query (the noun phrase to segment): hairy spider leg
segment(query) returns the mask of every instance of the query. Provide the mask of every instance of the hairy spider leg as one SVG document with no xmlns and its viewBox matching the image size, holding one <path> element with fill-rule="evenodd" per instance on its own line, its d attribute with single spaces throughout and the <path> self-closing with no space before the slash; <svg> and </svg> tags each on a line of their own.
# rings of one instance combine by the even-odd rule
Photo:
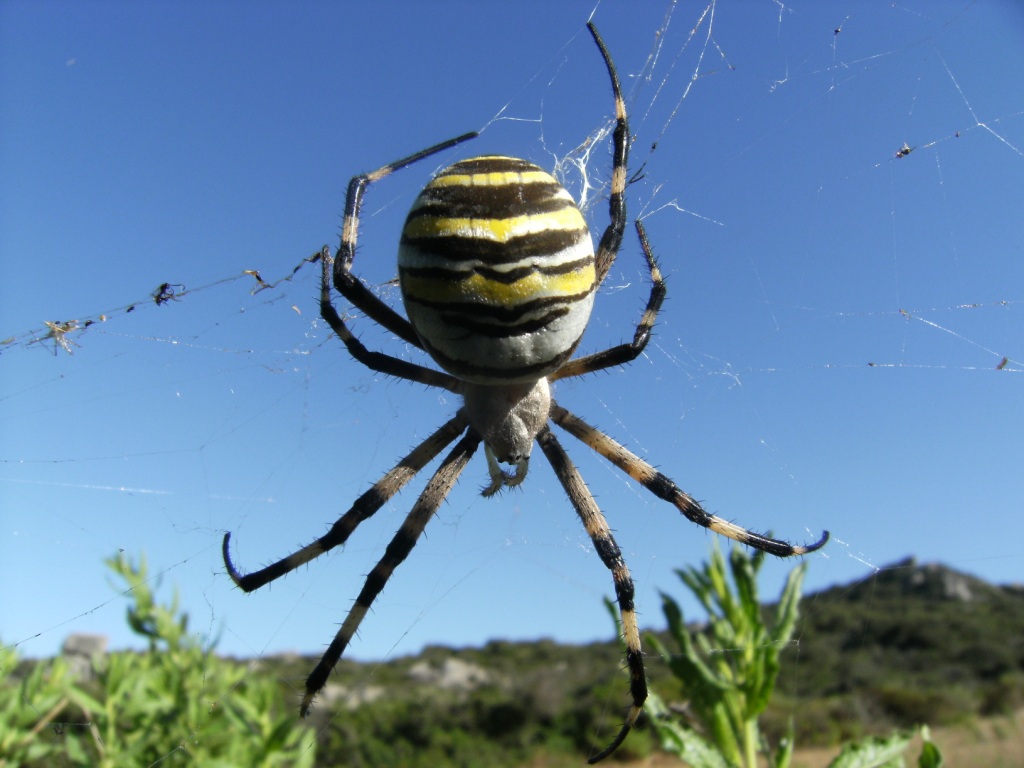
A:
<svg viewBox="0 0 1024 768">
<path fill-rule="evenodd" d="M 635 330 L 632 342 L 620 345 L 592 354 L 570 360 L 548 378 L 553 381 L 582 375 L 629 363 L 641 354 L 649 341 L 652 330 L 666 295 L 666 285 L 652 251 L 642 221 L 636 220 L 635 225 L 646 261 L 652 283 L 648 301 L 641 318 Z"/>
<path fill-rule="evenodd" d="M 300 566 L 346 542 L 357 526 L 373 515 L 446 447 L 465 431 L 467 423 L 461 409 L 456 415 L 418 445 L 355 501 L 351 507 L 332 526 L 326 534 L 294 553 L 258 571 L 242 575 L 233 564 L 229 552 L 230 531 L 225 534 L 222 545 L 223 558 L 229 575 L 237 586 L 247 593 L 255 590 L 293 571 Z"/>
<path fill-rule="evenodd" d="M 611 571 L 622 624 L 623 637 L 626 647 L 626 662 L 630 678 L 630 691 L 633 703 L 619 732 L 609 745 L 587 761 L 592 764 L 605 758 L 621 745 L 638 718 L 647 697 L 646 677 L 634 603 L 634 583 L 605 518 L 577 469 L 549 427 L 545 427 L 537 437 L 537 441 L 560 481 L 603 563 Z"/>
<path fill-rule="evenodd" d="M 314 697 L 324 687 L 331 672 L 358 628 L 374 600 L 384 587 L 397 566 L 406 559 L 431 518 L 452 487 L 479 445 L 480 437 L 470 430 L 456 445 L 429 481 L 400 528 L 386 548 L 384 555 L 367 576 L 365 583 L 337 634 L 306 681 L 306 690 L 300 706 L 302 716 L 306 715 Z"/>
<path fill-rule="evenodd" d="M 613 166 L 609 200 L 610 221 L 601 238 L 595 256 L 598 288 L 603 283 L 621 247 L 627 219 L 625 196 L 627 178 L 628 156 L 630 139 L 627 113 L 619 79 L 613 60 L 603 40 L 592 22 L 588 22 L 587 27 L 599 49 L 611 81 L 615 105 L 616 126 L 613 135 Z"/>
<path fill-rule="evenodd" d="M 359 216 L 365 192 L 368 186 L 398 170 L 477 137 L 479 132 L 468 132 L 388 164 L 371 173 L 354 176 L 348 185 L 341 238 L 333 273 L 334 285 L 345 298 L 369 317 L 408 343 L 422 349 L 418 336 L 409 321 L 375 295 L 351 270 L 354 261 L 358 236 Z"/>
<path fill-rule="evenodd" d="M 736 541 L 780 557 L 809 554 L 821 548 L 829 540 L 829 532 L 825 530 L 819 540 L 809 545 L 796 545 L 753 532 L 707 512 L 690 496 L 684 492 L 669 478 L 599 429 L 595 428 L 556 403 L 552 403 L 551 417 L 554 422 L 637 481 L 659 498 L 673 504 L 690 521 Z"/>
</svg>

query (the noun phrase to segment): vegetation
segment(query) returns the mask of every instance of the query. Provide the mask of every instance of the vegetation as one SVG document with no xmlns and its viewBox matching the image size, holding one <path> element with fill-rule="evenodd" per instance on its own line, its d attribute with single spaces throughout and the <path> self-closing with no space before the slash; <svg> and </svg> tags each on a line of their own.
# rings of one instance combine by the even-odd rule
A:
<svg viewBox="0 0 1024 768">
<path fill-rule="evenodd" d="M 689 568 L 675 572 L 710 616 L 706 628 L 699 632 L 686 625 L 679 603 L 663 592 L 663 608 L 674 647 L 673 652 L 657 636 L 649 639 L 679 683 L 687 702 L 675 716 L 659 695 L 653 693 L 647 710 L 664 749 L 677 755 L 694 768 L 757 768 L 760 757 L 772 768 L 790 768 L 794 747 L 792 723 L 773 747 L 761 732 L 759 720 L 772 697 L 780 668 L 779 653 L 788 646 L 796 626 L 801 587 L 807 563 L 802 563 L 790 572 L 770 623 L 758 599 L 757 576 L 765 556 L 760 550 L 751 556 L 738 547 L 731 550 L 728 567 L 716 544 L 710 562 L 699 569 Z M 902 757 L 912 735 L 898 732 L 885 739 L 869 738 L 845 745 L 830 768 L 870 768 L 874 766 L 903 766 Z M 918 765 L 922 768 L 940 768 L 942 756 L 923 729 L 924 743 Z"/>
<path fill-rule="evenodd" d="M 579 766 L 600 739 L 601 728 L 617 727 L 617 710 L 609 717 L 609 702 L 618 702 L 627 692 L 620 675 L 621 657 L 616 646 L 570 648 L 548 641 L 529 644 L 500 642 L 455 653 L 451 649 L 432 647 L 416 657 L 374 667 L 352 663 L 344 664 L 313 715 L 321 719 L 319 731 L 332 764 L 350 766 L 485 766 L 499 768 L 525 765 L 542 753 L 551 765 Z M 622 759 L 647 754 L 654 747 L 648 735 L 644 734 L 621 751 Z M 353 700 L 378 687 L 387 693 L 355 706 Z"/>
<path fill-rule="evenodd" d="M 150 646 L 146 653 L 118 652 L 95 659 L 87 676 L 75 672 L 63 658 L 40 662 L 18 661 L 12 648 L 0 648 L 0 767 L 68 765 L 459 766 L 576 766 L 615 729 L 627 698 L 620 648 L 616 642 L 567 647 L 546 639 L 529 643 L 494 642 L 472 650 L 429 647 L 417 656 L 370 664 L 342 661 L 308 722 L 298 719 L 295 687 L 316 660 L 290 655 L 243 663 L 215 656 L 212 643 L 191 635 L 176 598 L 159 605 L 145 565 L 117 557 L 108 562 L 130 603 L 127 622 Z M 887 764 L 904 752 L 912 729 L 926 721 L 935 727 L 1018 710 L 1024 706 L 1024 590 L 990 585 L 941 567 L 908 562 L 885 568 L 868 580 L 798 599 L 804 565 L 793 572 L 776 606 L 758 606 L 756 579 L 761 560 L 737 553 L 713 556 L 707 567 L 679 572 L 685 586 L 696 591 L 711 618 L 704 624 L 687 623 L 675 600 L 664 597 L 669 630 L 647 634 L 650 699 L 646 719 L 607 763 L 638 760 L 672 740 L 686 744 L 690 765 L 743 765 L 753 750 L 779 768 L 795 766 L 791 747 L 826 746 L 833 768 Z M 1008 718 L 972 725 L 977 740 L 1023 742 L 1017 721 Z M 921 766 L 937 766 L 938 752 L 926 740 Z M 1001 766 L 1024 765 L 1000 753 Z M 717 754 L 722 762 L 701 762 L 701 755 Z"/>
<path fill-rule="evenodd" d="M 801 585 L 808 563 L 802 563 L 790 572 L 770 626 L 763 620 L 756 579 L 764 557 L 763 551 L 748 557 L 739 547 L 731 550 L 729 564 L 734 588 L 730 589 L 725 559 L 716 545 L 710 562 L 703 567 L 675 571 L 710 616 L 706 631 L 696 633 L 687 628 L 680 604 L 662 592 L 663 607 L 674 649 L 653 635 L 648 642 L 659 653 L 689 699 L 689 718 L 705 733 L 669 717 L 662 701 L 653 701 L 655 729 L 662 738 L 662 744 L 695 765 L 757 767 L 759 754 L 763 753 L 770 766 L 788 767 L 793 752 L 792 730 L 772 748 L 759 730 L 759 720 L 773 694 L 780 667 L 779 655 L 788 645 L 796 625 Z M 699 760 L 689 758 L 694 753 L 708 756 Z"/>
<path fill-rule="evenodd" d="M 805 600 L 797 676 L 801 682 L 801 717 L 795 727 L 826 734 L 831 742 L 860 734 L 869 722 L 878 727 L 905 727 L 928 720 L 932 725 L 961 723 L 975 716 L 1005 715 L 1024 707 L 1024 588 L 996 586 L 937 565 L 920 565 L 910 559 L 883 569 L 870 579 L 820 592 Z M 815 700 L 810 712 L 805 706 L 808 697 Z M 863 712 L 858 719 L 848 713 Z"/>
<path fill-rule="evenodd" d="M 63 658 L 31 666 L 23 676 L 16 674 L 17 658 L 12 648 L 0 648 L 0 766 L 86 765 L 91 766 L 199 765 L 208 766 L 313 766 L 318 747 L 309 729 L 298 723 L 271 679 L 248 675 L 245 667 L 219 659 L 196 637 L 187 633 L 187 616 L 179 613 L 176 594 L 168 607 L 156 604 L 143 558 L 137 566 L 120 554 L 106 563 L 126 585 L 133 602 L 126 615 L 131 629 L 148 640 L 149 653 L 117 652 L 95 660 L 91 680 L 76 680 Z"/>
</svg>

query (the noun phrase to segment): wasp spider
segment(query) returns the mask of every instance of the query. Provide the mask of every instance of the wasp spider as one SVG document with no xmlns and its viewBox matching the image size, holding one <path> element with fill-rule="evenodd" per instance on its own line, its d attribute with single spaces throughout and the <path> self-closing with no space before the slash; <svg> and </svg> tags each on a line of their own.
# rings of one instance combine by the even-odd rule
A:
<svg viewBox="0 0 1024 768">
<path fill-rule="evenodd" d="M 751 532 L 709 513 L 667 477 L 620 444 L 553 401 L 550 383 L 629 363 L 644 351 L 666 290 L 641 222 L 635 224 L 652 282 L 649 298 L 631 342 L 570 360 L 587 325 L 595 295 L 618 254 L 627 221 L 625 205 L 629 129 L 618 77 L 608 50 L 593 25 L 588 25 L 609 74 L 616 106 L 609 219 L 595 252 L 586 222 L 569 193 L 550 174 L 522 159 L 486 155 L 458 162 L 439 173 L 419 194 L 406 220 L 399 245 L 398 272 L 407 320 L 376 296 L 351 270 L 356 249 L 359 212 L 367 186 L 396 171 L 476 136 L 470 132 L 350 180 L 340 246 L 333 260 L 326 246 L 322 253 L 321 314 L 355 359 L 377 372 L 450 391 L 463 399 L 456 413 L 355 501 L 324 536 L 266 568 L 243 576 L 229 558 L 229 532 L 222 542 L 228 574 L 244 592 L 254 591 L 339 545 L 451 443 L 458 441 L 436 470 L 366 581 L 341 627 L 307 681 L 300 711 L 304 716 L 394 569 L 406 558 L 481 442 L 491 478 L 482 495 L 489 496 L 524 481 L 534 440 L 549 461 L 601 559 L 611 572 L 621 617 L 632 703 L 621 729 L 609 745 L 589 759 L 593 764 L 619 747 L 640 714 L 647 692 L 631 576 L 601 510 L 551 427 L 552 422 L 599 453 L 691 521 L 737 541 L 779 556 L 806 554 L 824 545 L 829 534 L 810 546 L 797 546 Z M 331 282 L 342 296 L 397 337 L 429 354 L 442 371 L 369 350 L 354 336 L 331 302 Z"/>
</svg>

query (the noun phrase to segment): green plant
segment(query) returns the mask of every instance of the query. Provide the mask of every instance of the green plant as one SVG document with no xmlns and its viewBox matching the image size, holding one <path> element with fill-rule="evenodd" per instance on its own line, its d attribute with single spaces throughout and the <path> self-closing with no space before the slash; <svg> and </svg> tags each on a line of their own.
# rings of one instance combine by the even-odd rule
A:
<svg viewBox="0 0 1024 768">
<path fill-rule="evenodd" d="M 62 730 L 65 726 L 61 718 L 71 703 L 71 689 L 67 665 L 59 659 L 48 665 L 36 665 L 19 678 L 15 674 L 19 667 L 18 655 L 12 647 L 0 647 L 0 767 L 40 764 L 57 751 L 57 746 L 48 737 L 53 729 Z"/>
<path fill-rule="evenodd" d="M 915 732 L 911 731 L 898 731 L 887 737 L 871 737 L 845 744 L 836 758 L 830 763 L 829 768 L 902 768 L 906 765 L 902 756 Z M 938 748 L 930 739 L 930 734 L 926 725 L 919 728 L 923 740 L 921 753 L 918 759 L 918 768 L 941 768 L 943 764 L 942 755 Z"/>
<path fill-rule="evenodd" d="M 807 563 L 802 563 L 790 572 L 769 622 L 759 601 L 756 578 L 765 558 L 763 551 L 749 555 L 737 546 L 730 552 L 728 564 L 716 544 L 709 562 L 700 567 L 675 571 L 685 585 L 697 598 L 709 616 L 707 625 L 699 630 L 688 628 L 678 602 L 662 592 L 663 605 L 673 649 L 652 635 L 646 639 L 668 666 L 687 698 L 685 722 L 652 690 L 645 708 L 664 749 L 678 755 L 694 768 L 755 768 L 760 758 L 772 768 L 788 768 L 793 756 L 794 728 L 791 718 L 785 735 L 773 747 L 764 736 L 758 722 L 773 694 L 780 668 L 780 655 L 788 646 L 798 620 L 801 589 Z M 886 738 L 867 738 L 845 744 L 829 768 L 899 768 L 912 733 L 898 732 Z M 924 744 L 918 762 L 919 768 L 938 768 L 943 764 L 940 751 L 930 740 L 926 726 L 921 728 Z"/>
<path fill-rule="evenodd" d="M 313 766 L 317 747 L 310 728 L 298 723 L 273 681 L 251 677 L 245 667 L 215 657 L 212 643 L 205 643 L 187 631 L 187 616 L 180 612 L 176 593 L 168 607 L 156 602 L 144 558 L 136 565 L 121 554 L 104 562 L 126 586 L 123 593 L 133 599 L 126 616 L 131 629 L 149 641 L 147 653 L 121 652 L 111 654 L 93 664 L 95 679 L 84 683 L 71 678 L 62 659 L 37 664 L 20 680 L 15 679 L 16 655 L 12 649 L 1 649 L 0 672 L 0 765 L 37 766 L 60 764 L 100 766 L 148 765 L 259 766 Z"/>
<path fill-rule="evenodd" d="M 759 753 L 764 755 L 770 766 L 788 767 L 792 751 L 792 731 L 773 749 L 763 737 L 757 723 L 772 694 L 779 671 L 779 654 L 788 644 L 798 618 L 798 605 L 806 562 L 790 572 L 770 626 L 763 620 L 756 579 L 765 554 L 758 552 L 751 557 L 738 547 L 731 550 L 728 567 L 716 544 L 709 563 L 702 568 L 687 568 L 675 572 L 700 602 L 709 615 L 708 631 L 696 633 L 687 628 L 680 605 L 667 594 L 661 594 L 670 637 L 677 648 L 670 649 L 653 635 L 647 639 L 681 683 L 688 702 L 692 725 L 683 725 L 673 718 L 665 718 L 665 706 L 659 699 L 648 708 L 661 741 L 695 765 L 756 767 Z"/>
</svg>

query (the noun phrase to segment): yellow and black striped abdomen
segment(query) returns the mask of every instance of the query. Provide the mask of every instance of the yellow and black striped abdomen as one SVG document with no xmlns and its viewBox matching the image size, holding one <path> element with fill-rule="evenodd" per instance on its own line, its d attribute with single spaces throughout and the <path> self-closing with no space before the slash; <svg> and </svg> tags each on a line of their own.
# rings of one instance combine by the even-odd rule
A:
<svg viewBox="0 0 1024 768">
<path fill-rule="evenodd" d="M 591 237 L 584 218 L 569 193 L 551 175 L 531 163 L 512 157 L 484 156 L 458 162 L 440 172 L 421 192 L 406 219 L 399 250 L 399 276 L 406 312 L 428 352 L 443 369 L 467 381 L 489 384 L 536 380 L 554 371 L 570 356 L 580 341 L 591 311 L 596 278 Z"/>
</svg>

